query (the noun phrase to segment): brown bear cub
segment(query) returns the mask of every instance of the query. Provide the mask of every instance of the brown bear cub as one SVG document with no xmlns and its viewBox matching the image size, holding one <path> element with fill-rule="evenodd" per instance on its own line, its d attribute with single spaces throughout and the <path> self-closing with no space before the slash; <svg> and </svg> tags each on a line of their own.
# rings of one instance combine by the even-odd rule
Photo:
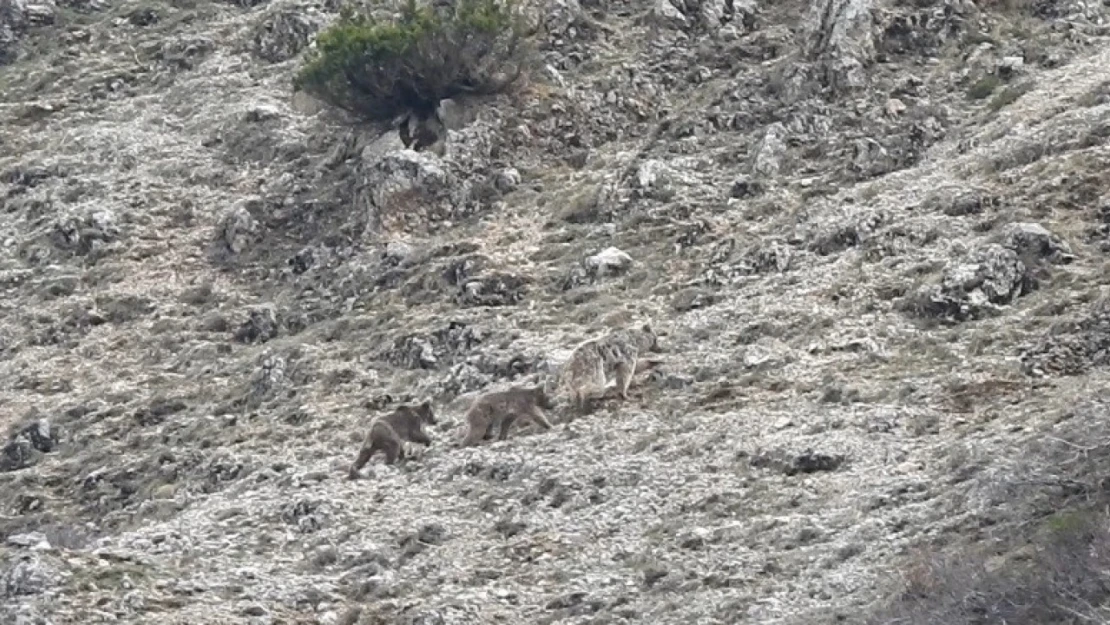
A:
<svg viewBox="0 0 1110 625">
<path fill-rule="evenodd" d="M 546 430 L 552 428 L 542 409 L 554 409 L 554 403 L 546 392 L 542 383 L 532 387 L 515 386 L 503 391 L 490 392 L 480 396 L 475 400 L 466 414 L 468 430 L 459 446 L 464 447 L 471 446 L 491 437 L 494 427 L 498 427 L 498 440 L 505 440 L 513 423 L 518 419 L 530 420 Z"/>
<path fill-rule="evenodd" d="M 437 423 L 429 400 L 417 405 L 401 405 L 388 415 L 374 419 L 366 436 L 356 459 L 350 467 L 348 474 L 348 479 L 357 479 L 360 470 L 371 458 L 375 452 L 382 451 L 386 456 L 385 464 L 393 464 L 399 459 L 404 459 L 403 440 L 427 446 L 431 444 L 431 439 L 423 429 L 424 424 L 433 425 Z"/>
</svg>

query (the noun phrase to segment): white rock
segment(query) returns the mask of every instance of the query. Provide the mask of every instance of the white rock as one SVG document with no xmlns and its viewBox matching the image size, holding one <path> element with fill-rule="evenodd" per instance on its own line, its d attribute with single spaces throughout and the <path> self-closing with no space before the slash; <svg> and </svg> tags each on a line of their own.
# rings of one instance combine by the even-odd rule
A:
<svg viewBox="0 0 1110 625">
<path fill-rule="evenodd" d="M 586 266 L 600 275 L 615 274 L 627 269 L 633 261 L 632 257 L 625 252 L 615 247 L 611 246 L 585 259 Z"/>
<path fill-rule="evenodd" d="M 787 147 L 785 142 L 786 130 L 783 124 L 776 122 L 767 127 L 758 146 L 751 165 L 752 171 L 759 175 L 769 177 L 777 175 L 782 170 L 782 163 Z"/>
<path fill-rule="evenodd" d="M 47 550 L 52 547 L 43 533 L 39 532 L 29 532 L 21 534 L 13 534 L 7 538 L 7 543 L 20 547 L 29 548 L 33 550 Z"/>
<path fill-rule="evenodd" d="M 651 10 L 651 17 L 658 23 L 662 25 L 674 28 L 681 28 L 687 25 L 687 21 L 686 16 L 668 0 L 657 0 Z"/>
<path fill-rule="evenodd" d="M 1005 56 L 999 62 L 999 69 L 1010 72 L 1019 72 L 1024 66 L 1024 58 L 1020 56 Z"/>
<path fill-rule="evenodd" d="M 252 202 L 260 202 L 261 198 L 253 197 L 237 203 L 226 213 L 222 221 L 221 235 L 224 242 L 232 253 L 238 254 L 245 250 L 249 243 L 258 232 L 258 224 L 246 206 Z"/>
<path fill-rule="evenodd" d="M 392 240 L 387 243 L 384 253 L 384 257 L 398 261 L 403 261 L 408 258 L 413 254 L 413 247 L 404 241 Z"/>
</svg>

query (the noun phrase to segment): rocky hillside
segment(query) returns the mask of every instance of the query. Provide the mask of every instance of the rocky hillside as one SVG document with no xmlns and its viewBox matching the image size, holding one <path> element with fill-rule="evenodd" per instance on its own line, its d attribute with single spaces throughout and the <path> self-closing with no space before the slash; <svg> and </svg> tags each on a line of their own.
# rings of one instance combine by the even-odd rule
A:
<svg viewBox="0 0 1110 625">
<path fill-rule="evenodd" d="M 1110 357 L 1110 6 L 1075 0 L 537 0 L 539 67 L 513 94 L 453 103 L 446 154 L 403 150 L 395 131 L 349 123 L 290 86 L 312 37 L 340 13 L 334 0 L 0 0 L 0 427 L 0 615 L 5 623 L 859 623 L 898 591 L 920 553 L 995 542 L 1092 493 L 1105 443 Z M 553 375 L 576 342 L 642 319 L 664 330 L 664 363 L 635 382 L 629 402 L 609 402 L 592 415 L 544 432 L 523 428 L 507 441 L 458 450 L 462 414 L 473 393 Z M 402 402 L 432 398 L 440 419 L 432 446 L 396 467 L 373 460 L 359 481 L 344 479 L 370 418 Z"/>
</svg>

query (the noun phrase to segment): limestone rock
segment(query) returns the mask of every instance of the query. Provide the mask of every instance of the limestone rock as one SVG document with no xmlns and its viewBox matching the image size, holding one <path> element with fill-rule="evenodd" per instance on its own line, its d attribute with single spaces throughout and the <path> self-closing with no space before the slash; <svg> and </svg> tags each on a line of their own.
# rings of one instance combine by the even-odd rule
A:
<svg viewBox="0 0 1110 625">
<path fill-rule="evenodd" d="M 1024 222 L 1007 225 L 1001 234 L 1002 244 L 1015 252 L 1022 258 L 1039 260 L 1043 259 L 1053 263 L 1068 263 L 1075 259 L 1068 244 L 1059 237 L 1048 230 L 1040 224 Z"/>
<path fill-rule="evenodd" d="M 1027 267 L 1013 250 L 994 244 L 989 244 L 975 250 L 965 261 L 951 264 L 944 272 L 940 283 L 924 287 L 904 302 L 904 309 L 915 314 L 955 321 L 965 321 L 995 314 L 1005 305 L 1033 289 L 1035 285 L 1030 276 Z"/>
<path fill-rule="evenodd" d="M 712 33 L 718 31 L 722 26 L 735 22 L 739 24 L 741 31 L 753 29 L 758 6 L 755 0 L 660 0 L 653 5 L 650 14 L 654 21 L 664 27 L 679 29 L 695 27 Z"/>
<path fill-rule="evenodd" d="M 495 185 L 501 193 L 508 193 L 517 187 L 521 181 L 521 175 L 517 169 L 510 167 L 498 172 L 495 181 Z"/>
<path fill-rule="evenodd" d="M 79 216 L 69 216 L 56 221 L 51 232 L 51 239 L 55 246 L 81 256 L 88 255 L 119 237 L 120 229 L 115 213 L 109 209 L 92 209 Z"/>
<path fill-rule="evenodd" d="M 682 28 L 688 25 L 688 21 L 686 15 L 670 0 L 655 0 L 650 11 L 650 15 L 655 22 L 663 26 L 673 28 Z"/>
<path fill-rule="evenodd" d="M 812 0 L 802 25 L 805 39 L 804 46 L 805 55 L 819 64 L 822 81 L 835 90 L 862 88 L 868 84 L 867 68 L 875 56 L 875 43 L 873 29 L 873 0 Z"/>
<path fill-rule="evenodd" d="M 361 202 L 369 212 L 370 223 L 385 231 L 404 230 L 421 230 L 441 226 L 455 215 L 452 193 L 455 189 L 455 177 L 445 169 L 443 162 L 433 154 L 404 149 L 388 153 L 378 159 L 364 151 L 359 193 Z"/>
<path fill-rule="evenodd" d="M 248 314 L 248 319 L 242 323 L 235 333 L 236 340 L 246 343 L 265 342 L 277 337 L 279 330 L 279 324 L 274 306 L 266 304 L 251 309 Z"/>
<path fill-rule="evenodd" d="M 262 199 L 255 197 L 244 200 L 231 207 L 224 216 L 220 228 L 220 237 L 227 249 L 233 254 L 241 254 L 257 237 L 259 233 L 258 223 L 252 214 L 248 207 L 259 207 Z"/>
<path fill-rule="evenodd" d="M 590 256 L 585 259 L 585 264 L 594 276 L 601 277 L 611 275 L 616 275 L 624 271 L 631 266 L 633 260 L 631 256 L 625 252 L 615 247 L 608 247 L 595 254 Z"/>
<path fill-rule="evenodd" d="M 5 599 L 31 596 L 41 594 L 61 582 L 61 575 L 50 563 L 32 554 L 24 554 L 8 564 L 5 570 L 0 571 L 0 589 Z"/>
<path fill-rule="evenodd" d="M 766 128 L 761 138 L 751 161 L 751 169 L 753 173 L 766 178 L 773 178 L 782 172 L 787 150 L 785 139 L 787 134 L 785 126 L 779 122 L 775 122 Z"/>
<path fill-rule="evenodd" d="M 18 55 L 17 46 L 19 41 L 30 27 L 54 23 L 57 8 L 53 0 L 0 0 L 0 67 L 16 60 Z"/>
<path fill-rule="evenodd" d="M 313 14 L 301 11 L 279 10 L 270 15 L 256 26 L 252 39 L 253 51 L 258 57 L 271 63 L 279 63 L 293 58 L 307 46 L 311 38 L 320 27 L 320 20 Z"/>
<path fill-rule="evenodd" d="M 1062 323 L 1053 328 L 1024 348 L 1021 354 L 1021 366 L 1024 374 L 1036 376 L 1065 375 L 1080 375 L 1094 368 L 1110 366 L 1110 299 L 1105 298 L 1096 302 L 1072 323 Z"/>
</svg>

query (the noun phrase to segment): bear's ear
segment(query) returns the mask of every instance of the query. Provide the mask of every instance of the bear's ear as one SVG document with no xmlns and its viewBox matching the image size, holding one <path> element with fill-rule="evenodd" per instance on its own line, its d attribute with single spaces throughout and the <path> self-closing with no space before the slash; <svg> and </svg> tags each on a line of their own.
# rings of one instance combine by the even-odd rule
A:
<svg viewBox="0 0 1110 625">
<path fill-rule="evenodd" d="M 429 424 L 436 424 L 435 416 L 431 404 L 431 400 L 426 400 L 419 406 L 418 411 Z"/>
</svg>

